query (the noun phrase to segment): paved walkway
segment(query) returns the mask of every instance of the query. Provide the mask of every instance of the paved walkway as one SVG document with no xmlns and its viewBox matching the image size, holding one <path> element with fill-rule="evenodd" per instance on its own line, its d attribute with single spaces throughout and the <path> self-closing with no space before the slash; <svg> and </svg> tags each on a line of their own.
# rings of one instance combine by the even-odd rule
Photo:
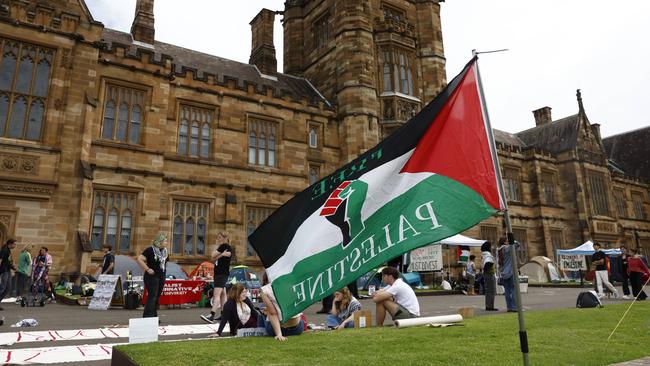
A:
<svg viewBox="0 0 650 366">
<path fill-rule="evenodd" d="M 641 359 L 620 363 L 609 365 L 612 366 L 645 366 L 650 365 L 650 357 L 646 357 Z"/>
</svg>

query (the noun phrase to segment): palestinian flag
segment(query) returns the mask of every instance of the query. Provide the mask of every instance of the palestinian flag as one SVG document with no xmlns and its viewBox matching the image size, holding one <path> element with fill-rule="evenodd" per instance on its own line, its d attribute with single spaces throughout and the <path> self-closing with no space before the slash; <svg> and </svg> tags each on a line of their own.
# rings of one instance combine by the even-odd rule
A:
<svg viewBox="0 0 650 366">
<path fill-rule="evenodd" d="M 478 89 L 475 57 L 430 104 L 393 134 L 359 157 L 297 195 L 277 210 L 250 235 L 249 239 L 265 267 L 285 320 L 322 298 L 345 286 L 368 271 L 407 251 L 436 242 L 470 228 L 501 209 L 493 158 L 489 143 L 489 139 Z"/>
</svg>

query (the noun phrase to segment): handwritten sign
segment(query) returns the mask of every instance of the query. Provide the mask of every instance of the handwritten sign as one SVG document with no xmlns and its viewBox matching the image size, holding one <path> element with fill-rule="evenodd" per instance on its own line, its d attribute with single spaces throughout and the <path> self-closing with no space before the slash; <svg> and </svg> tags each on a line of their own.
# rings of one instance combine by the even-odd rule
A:
<svg viewBox="0 0 650 366">
<path fill-rule="evenodd" d="M 124 304 L 124 296 L 121 281 L 121 275 L 109 275 L 105 274 L 99 276 L 97 282 L 91 301 L 87 309 L 96 310 L 107 310 L 110 305 L 117 306 Z"/>
<path fill-rule="evenodd" d="M 559 259 L 560 269 L 567 271 L 572 271 L 587 270 L 586 262 L 584 255 L 570 255 L 560 254 Z"/>
<path fill-rule="evenodd" d="M 442 269 L 442 252 L 441 245 L 430 245 L 416 249 L 410 252 L 410 263 L 408 269 L 410 272 L 421 271 L 434 271 Z"/>
</svg>

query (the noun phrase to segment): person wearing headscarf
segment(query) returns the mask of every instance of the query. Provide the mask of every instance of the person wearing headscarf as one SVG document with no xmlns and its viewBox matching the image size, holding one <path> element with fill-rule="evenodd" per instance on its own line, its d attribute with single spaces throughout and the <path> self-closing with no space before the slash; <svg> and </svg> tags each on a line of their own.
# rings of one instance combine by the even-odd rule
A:
<svg viewBox="0 0 650 366">
<path fill-rule="evenodd" d="M 147 248 L 138 256 L 137 261 L 140 266 L 144 271 L 144 282 L 147 293 L 147 301 L 144 308 L 143 317 L 157 317 L 157 311 L 159 304 L 159 298 L 162 293 L 165 281 L 165 273 L 166 263 L 168 256 L 167 247 L 168 243 L 167 236 L 161 232 L 153 241 L 151 246 Z"/>
<path fill-rule="evenodd" d="M 495 311 L 499 310 L 494 307 L 494 303 L 496 292 L 495 262 L 491 250 L 491 243 L 487 241 L 481 245 L 481 252 L 483 268 L 483 272 L 485 287 L 485 307 L 486 311 Z"/>
</svg>

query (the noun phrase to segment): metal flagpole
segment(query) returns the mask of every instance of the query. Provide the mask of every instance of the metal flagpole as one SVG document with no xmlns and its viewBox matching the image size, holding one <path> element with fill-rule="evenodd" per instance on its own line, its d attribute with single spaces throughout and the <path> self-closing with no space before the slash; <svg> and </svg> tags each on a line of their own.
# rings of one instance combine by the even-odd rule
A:
<svg viewBox="0 0 650 366">
<path fill-rule="evenodd" d="M 480 99 L 483 111 L 488 138 L 492 155 L 500 198 L 504 209 L 503 211 L 507 234 L 507 239 L 510 246 L 510 253 L 512 262 L 515 287 L 516 301 L 519 325 L 519 334 L 521 351 L 523 355 L 523 362 L 525 366 L 529 365 L 528 353 L 529 353 L 527 336 L 524 319 L 521 298 L 518 267 L 514 244 L 514 238 L 508 210 L 507 201 L 505 196 L 498 155 L 490 122 L 478 64 L 478 59 L 475 67 Z M 473 57 L 477 57 L 479 53 L 489 53 L 503 51 L 507 50 L 500 50 L 484 52 L 479 52 L 472 50 Z"/>
</svg>

